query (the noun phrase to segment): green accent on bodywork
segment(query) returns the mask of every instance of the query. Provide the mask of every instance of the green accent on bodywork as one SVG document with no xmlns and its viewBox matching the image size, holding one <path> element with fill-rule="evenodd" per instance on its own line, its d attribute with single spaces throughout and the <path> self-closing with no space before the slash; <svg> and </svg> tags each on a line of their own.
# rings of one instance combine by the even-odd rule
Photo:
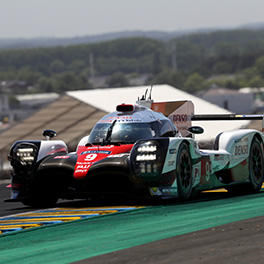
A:
<svg viewBox="0 0 264 264">
<path fill-rule="evenodd" d="M 67 263 L 139 245 L 199 230 L 213 227 L 236 221 L 264 215 L 264 193 L 259 194 L 208 201 L 203 201 L 181 204 L 150 207 L 133 211 L 99 217 L 62 224 L 33 229 L 26 231 L 18 232 L 0 237 L 0 263 Z"/>
<path fill-rule="evenodd" d="M 194 159 L 192 159 L 192 165 L 194 165 L 202 161 L 202 157 Z"/>
</svg>

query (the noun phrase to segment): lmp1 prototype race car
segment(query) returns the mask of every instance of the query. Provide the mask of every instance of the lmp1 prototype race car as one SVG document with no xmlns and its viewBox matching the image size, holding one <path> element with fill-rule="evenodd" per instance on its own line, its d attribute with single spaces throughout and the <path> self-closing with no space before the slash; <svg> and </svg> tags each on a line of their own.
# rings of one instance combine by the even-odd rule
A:
<svg viewBox="0 0 264 264">
<path fill-rule="evenodd" d="M 192 135 L 203 132 L 203 128 L 189 125 L 191 120 L 232 119 L 263 119 L 262 115 L 247 116 L 229 115 L 220 116 L 200 115 L 194 115 L 192 111 L 188 112 L 192 103 L 188 101 L 175 102 L 173 111 L 169 117 L 159 112 L 153 111 L 153 101 L 142 98 L 136 105 L 126 104 L 117 105 L 115 112 L 108 114 L 98 121 L 89 135 L 81 139 L 75 152 L 68 153 L 66 144 L 60 140 L 51 140 L 55 135 L 55 131 L 45 130 L 43 134 L 47 139 L 38 141 L 28 140 L 17 141 L 11 147 L 9 159 L 13 169 L 11 177 L 11 198 L 7 201 L 20 201 L 24 204 L 36 207 L 53 206 L 59 198 L 66 199 L 99 197 L 103 195 L 113 194 L 117 195 L 133 193 L 134 194 L 156 196 L 164 198 L 178 198 L 182 200 L 190 199 L 194 193 L 220 188 L 225 188 L 230 191 L 244 190 L 248 192 L 258 192 L 261 188 L 264 175 L 263 145 L 264 139 L 263 134 L 258 130 L 245 129 L 223 132 L 216 136 L 213 150 L 204 150 L 199 148 Z"/>
</svg>

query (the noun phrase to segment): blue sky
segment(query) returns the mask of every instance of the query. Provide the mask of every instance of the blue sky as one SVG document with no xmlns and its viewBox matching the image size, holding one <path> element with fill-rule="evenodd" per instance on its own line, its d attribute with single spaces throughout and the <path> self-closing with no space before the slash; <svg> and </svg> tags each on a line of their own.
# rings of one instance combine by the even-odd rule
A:
<svg viewBox="0 0 264 264">
<path fill-rule="evenodd" d="M 128 30 L 161 30 L 168 31 L 216 27 L 234 27 L 248 23 L 259 22 L 264 22 L 263 14 L 264 6 L 264 0 L 152 0 L 73 0 L 0 0 L 1 5 L 0 24 L 0 38 L 13 38 L 22 37 L 26 38 L 37 37 L 69 37 L 91 35 Z"/>
</svg>

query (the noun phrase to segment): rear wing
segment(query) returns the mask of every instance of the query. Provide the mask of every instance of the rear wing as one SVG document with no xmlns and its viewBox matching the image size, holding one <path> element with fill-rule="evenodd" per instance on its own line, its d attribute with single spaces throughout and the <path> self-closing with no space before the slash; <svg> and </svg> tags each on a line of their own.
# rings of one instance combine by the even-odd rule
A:
<svg viewBox="0 0 264 264">
<path fill-rule="evenodd" d="M 183 136 L 192 136 L 187 129 L 192 126 L 192 121 L 212 121 L 235 120 L 262 120 L 262 131 L 264 134 L 264 115 L 260 114 L 251 114 L 253 115 L 247 114 L 204 114 L 194 115 L 194 106 L 191 101 L 185 100 L 186 101 L 163 102 L 152 102 L 151 107 L 152 110 L 163 113 L 166 116 L 171 119 L 179 131 Z"/>
<path fill-rule="evenodd" d="M 208 114 L 210 115 L 205 114 L 203 115 L 192 115 L 191 118 L 192 121 L 211 121 L 234 120 L 262 120 L 262 131 L 264 134 L 264 115 L 262 114 L 222 114 Z"/>
</svg>

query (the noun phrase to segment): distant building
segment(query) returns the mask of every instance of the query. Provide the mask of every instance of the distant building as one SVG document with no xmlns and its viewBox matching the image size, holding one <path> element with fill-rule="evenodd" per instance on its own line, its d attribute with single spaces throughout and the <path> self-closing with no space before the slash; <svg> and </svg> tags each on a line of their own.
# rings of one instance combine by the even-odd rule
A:
<svg viewBox="0 0 264 264">
<path fill-rule="evenodd" d="M 225 88 L 215 88 L 209 90 L 201 96 L 203 99 L 225 109 L 234 113 L 251 113 L 255 111 L 254 96 L 252 93 L 240 93 L 239 91 L 227 89 Z"/>
<path fill-rule="evenodd" d="M 239 91 L 240 93 L 249 94 L 253 95 L 254 99 L 255 109 L 256 107 L 256 112 L 264 112 L 264 87 L 254 88 L 256 87 L 246 87 L 239 89 Z"/>
<path fill-rule="evenodd" d="M 9 110 L 8 97 L 5 95 L 0 95 L 0 111 L 1 113 L 6 112 L 10 111 Z"/>
<path fill-rule="evenodd" d="M 16 98 L 18 100 L 21 107 L 33 108 L 37 107 L 38 108 L 53 101 L 59 97 L 59 94 L 55 93 L 43 93 L 39 94 L 31 94 L 21 95 L 17 95 Z"/>
<path fill-rule="evenodd" d="M 18 93 L 22 91 L 27 91 L 28 87 L 28 85 L 25 81 L 15 80 L 11 80 L 13 81 L 6 80 L 8 81 L 1 81 L 0 84 L 0 90 L 1 92 L 12 93 Z"/>
<path fill-rule="evenodd" d="M 3 126 L 4 124 L 9 122 L 13 120 L 13 115 L 10 109 L 9 104 L 8 97 L 5 95 L 0 95 L 0 131 L 4 126 Z"/>
</svg>

